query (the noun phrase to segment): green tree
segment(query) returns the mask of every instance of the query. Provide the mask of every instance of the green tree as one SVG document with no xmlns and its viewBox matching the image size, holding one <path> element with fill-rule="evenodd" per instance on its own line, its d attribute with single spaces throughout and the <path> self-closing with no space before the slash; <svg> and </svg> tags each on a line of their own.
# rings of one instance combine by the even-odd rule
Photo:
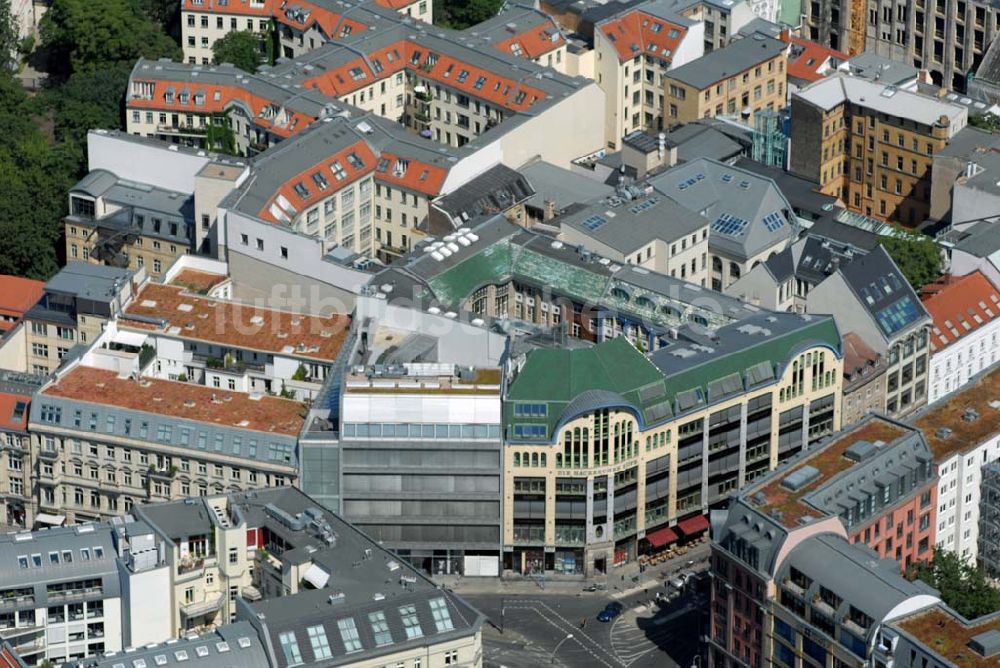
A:
<svg viewBox="0 0 1000 668">
<path fill-rule="evenodd" d="M 929 237 L 919 234 L 913 234 L 896 237 L 882 237 L 880 242 L 915 290 L 919 290 L 923 286 L 938 279 L 941 272 L 942 260 L 940 251 L 934 241 Z"/>
<path fill-rule="evenodd" d="M 133 63 L 138 58 L 180 57 L 180 48 L 156 24 L 138 13 L 136 8 L 126 0 L 55 0 L 40 24 L 42 43 L 49 53 L 48 69 L 51 74 L 64 77 L 80 72 L 98 71 L 118 63 Z"/>
<path fill-rule="evenodd" d="M 246 31 L 235 31 L 227 34 L 212 45 L 214 64 L 230 63 L 245 71 L 253 73 L 263 62 L 263 41 L 260 35 Z"/>
<path fill-rule="evenodd" d="M 1000 131 L 1000 117 L 990 111 L 986 113 L 975 114 L 969 115 L 969 125 L 992 132 Z"/>
<path fill-rule="evenodd" d="M 9 71 L 14 71 L 17 63 L 17 58 L 20 48 L 20 42 L 11 11 L 12 0 L 0 0 L 0 68 Z"/>
<path fill-rule="evenodd" d="M 911 579 L 919 579 L 938 590 L 943 601 L 965 617 L 971 619 L 1000 610 L 1000 591 L 992 587 L 981 570 L 964 562 L 953 552 L 935 548 L 933 560 L 930 564 L 918 563 L 908 574 Z"/>
<path fill-rule="evenodd" d="M 440 16 L 435 17 L 435 23 L 439 23 L 451 28 L 461 30 L 479 23 L 496 15 L 503 4 L 503 0 L 446 0 L 441 4 Z"/>
<path fill-rule="evenodd" d="M 66 191 L 73 185 L 78 162 L 73 150 L 65 144 L 53 144 L 39 129 L 35 122 L 36 109 L 20 85 L 8 72 L 0 72 L 0 163 L 0 273 L 10 273 L 42 279 L 50 277 L 58 268 L 57 249 L 59 245 L 61 222 L 66 210 Z"/>
</svg>

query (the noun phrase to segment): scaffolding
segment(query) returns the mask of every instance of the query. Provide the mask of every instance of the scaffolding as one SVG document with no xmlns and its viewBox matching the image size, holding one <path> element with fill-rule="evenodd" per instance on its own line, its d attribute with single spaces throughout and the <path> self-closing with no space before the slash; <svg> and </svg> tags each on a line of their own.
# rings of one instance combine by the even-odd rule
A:
<svg viewBox="0 0 1000 668">
<path fill-rule="evenodd" d="M 978 544 L 978 560 L 979 564 L 990 578 L 1000 578 L 1000 462 L 993 462 L 982 469 L 982 476 Z"/>
<path fill-rule="evenodd" d="M 783 127 L 784 119 L 780 113 L 767 109 L 762 109 L 754 114 L 754 125 L 752 135 L 752 159 L 758 162 L 783 169 L 787 167 L 788 137 Z"/>
</svg>

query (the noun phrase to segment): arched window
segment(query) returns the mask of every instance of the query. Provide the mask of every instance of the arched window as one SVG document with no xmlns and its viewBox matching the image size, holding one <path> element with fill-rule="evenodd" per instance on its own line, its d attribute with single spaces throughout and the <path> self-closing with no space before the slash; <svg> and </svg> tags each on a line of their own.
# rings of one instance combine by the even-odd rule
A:
<svg viewBox="0 0 1000 668">
<path fill-rule="evenodd" d="M 515 451 L 514 456 L 514 466 L 518 468 L 521 464 L 521 460 L 520 453 Z"/>
<path fill-rule="evenodd" d="M 731 277 L 735 279 L 739 278 L 741 274 L 740 268 L 738 264 L 734 262 L 730 262 L 729 271 Z"/>
</svg>

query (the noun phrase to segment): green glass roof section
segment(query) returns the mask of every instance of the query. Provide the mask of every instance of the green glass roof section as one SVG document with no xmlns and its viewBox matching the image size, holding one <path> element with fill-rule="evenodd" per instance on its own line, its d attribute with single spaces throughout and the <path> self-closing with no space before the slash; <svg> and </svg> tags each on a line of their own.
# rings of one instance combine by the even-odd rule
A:
<svg viewBox="0 0 1000 668">
<path fill-rule="evenodd" d="M 514 274 L 520 279 L 526 280 L 538 286 L 548 286 L 554 294 L 563 294 L 582 302 L 596 303 L 602 300 L 608 283 L 611 277 L 606 273 L 600 274 L 570 263 L 560 261 L 522 247 L 514 259 Z"/>
<path fill-rule="evenodd" d="M 512 253 L 511 245 L 507 239 L 489 246 L 445 271 L 429 279 L 428 283 L 438 300 L 446 304 L 457 305 L 467 298 L 477 289 L 487 284 L 502 283 L 510 276 Z"/>
</svg>

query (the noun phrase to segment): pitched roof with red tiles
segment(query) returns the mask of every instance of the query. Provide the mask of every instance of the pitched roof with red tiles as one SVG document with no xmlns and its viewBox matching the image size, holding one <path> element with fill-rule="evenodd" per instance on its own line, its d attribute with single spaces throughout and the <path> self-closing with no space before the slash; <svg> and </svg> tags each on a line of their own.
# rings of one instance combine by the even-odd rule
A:
<svg viewBox="0 0 1000 668">
<path fill-rule="evenodd" d="M 844 355 L 843 372 L 845 376 L 855 373 L 856 371 L 876 362 L 879 356 L 877 352 L 863 340 L 860 336 L 853 332 L 849 332 L 843 335 L 843 345 Z"/>
<path fill-rule="evenodd" d="M 383 151 L 379 158 L 379 167 L 376 171 L 376 178 L 380 181 L 388 184 L 402 187 L 431 196 L 438 196 L 449 172 L 444 168 Z M 399 163 L 406 163 L 405 168 Z"/>
<path fill-rule="evenodd" d="M 0 393 L 0 429 L 23 432 L 27 430 L 28 424 L 28 413 L 31 400 L 30 396 L 22 395 L 11 393 Z"/>
<path fill-rule="evenodd" d="M 267 17 L 272 16 L 279 0 L 263 0 L 262 2 L 242 0 L 182 0 L 182 10 L 189 12 L 231 15 Z"/>
<path fill-rule="evenodd" d="M 20 318 L 28 310 L 38 302 L 44 292 L 44 282 L 10 275 L 0 275 L 0 313 Z"/>
<path fill-rule="evenodd" d="M 933 319 L 933 330 L 930 338 L 933 352 L 940 351 L 964 337 L 1000 317 L 1000 293 L 981 272 L 977 271 L 964 276 L 944 281 L 938 286 L 932 286 L 929 291 L 933 293 L 923 299 L 924 306 Z"/>
<path fill-rule="evenodd" d="M 820 72 L 826 65 L 829 71 L 835 69 L 838 64 L 849 59 L 849 55 L 818 43 L 790 35 L 789 31 L 784 31 L 781 36 L 782 40 L 792 45 L 788 55 L 787 73 L 789 77 L 809 82 L 813 82 L 825 78 L 827 72 Z"/>
<path fill-rule="evenodd" d="M 613 44 L 622 63 L 641 54 L 669 61 L 687 34 L 687 28 L 639 10 L 633 10 L 622 15 L 601 23 L 598 30 Z"/>
<path fill-rule="evenodd" d="M 497 49 L 530 59 L 536 59 L 566 44 L 565 40 L 552 20 L 540 17 L 540 21 L 535 25 L 508 38 L 495 43 Z"/>
</svg>

